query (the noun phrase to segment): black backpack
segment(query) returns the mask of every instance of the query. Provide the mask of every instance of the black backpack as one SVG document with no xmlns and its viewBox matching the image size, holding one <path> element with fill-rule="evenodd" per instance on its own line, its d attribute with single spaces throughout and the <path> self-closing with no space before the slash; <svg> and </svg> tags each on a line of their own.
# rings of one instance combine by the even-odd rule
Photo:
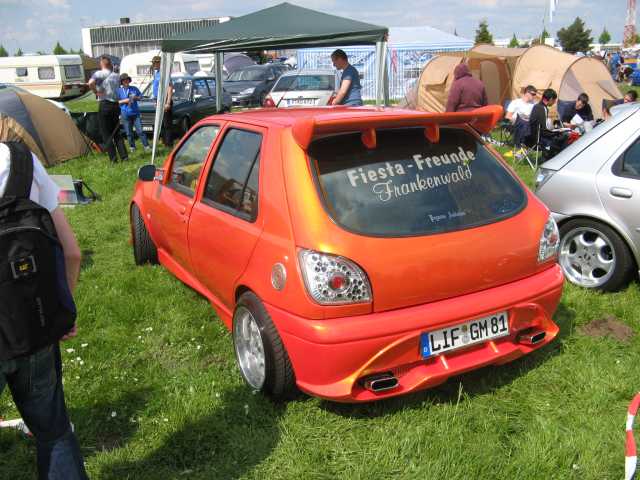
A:
<svg viewBox="0 0 640 480">
<path fill-rule="evenodd" d="M 73 328 L 76 316 L 76 308 L 67 283 L 63 250 L 58 238 L 52 218 L 48 210 L 29 199 L 33 177 L 33 165 L 32 154 L 24 144 L 16 142 L 7 142 L 10 152 L 10 171 L 4 196 L 0 198 L 0 361 L 27 355 L 56 342 Z"/>
</svg>

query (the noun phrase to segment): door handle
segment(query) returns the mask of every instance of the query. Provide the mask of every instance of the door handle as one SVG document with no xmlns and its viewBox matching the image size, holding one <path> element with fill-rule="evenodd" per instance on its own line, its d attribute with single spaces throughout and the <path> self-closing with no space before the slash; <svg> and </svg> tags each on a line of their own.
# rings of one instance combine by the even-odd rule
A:
<svg viewBox="0 0 640 480">
<path fill-rule="evenodd" d="M 186 206 L 181 206 L 179 210 L 179 212 L 182 216 L 183 215 L 185 214 L 187 209 Z"/>
<path fill-rule="evenodd" d="M 628 199 L 626 198 L 632 198 L 633 194 L 632 190 L 626 188 L 620 187 L 611 187 L 610 192 L 611 195 L 615 197 Z"/>
</svg>

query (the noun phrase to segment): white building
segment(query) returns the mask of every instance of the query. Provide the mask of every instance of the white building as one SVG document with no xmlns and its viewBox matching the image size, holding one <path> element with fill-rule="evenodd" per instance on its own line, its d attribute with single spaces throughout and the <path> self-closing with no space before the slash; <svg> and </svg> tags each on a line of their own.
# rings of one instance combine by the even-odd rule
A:
<svg viewBox="0 0 640 480">
<path fill-rule="evenodd" d="M 112 25 L 105 25 L 82 28 L 83 51 L 90 56 L 96 57 L 102 54 L 109 54 L 119 57 L 123 57 L 129 54 L 159 49 L 162 39 L 175 35 L 210 26 L 227 21 L 231 17 L 214 17 L 208 18 L 162 21 L 137 23 L 130 23 L 129 18 L 120 18 L 120 24 Z"/>
</svg>

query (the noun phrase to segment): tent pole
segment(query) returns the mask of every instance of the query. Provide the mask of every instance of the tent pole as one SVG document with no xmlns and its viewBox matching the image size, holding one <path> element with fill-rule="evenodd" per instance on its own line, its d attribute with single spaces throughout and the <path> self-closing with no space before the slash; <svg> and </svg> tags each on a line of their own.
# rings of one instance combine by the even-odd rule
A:
<svg viewBox="0 0 640 480">
<path fill-rule="evenodd" d="M 377 88 L 376 97 L 376 105 L 380 106 L 383 105 L 388 105 L 388 82 L 389 80 L 387 72 L 387 65 L 386 61 L 387 53 L 387 41 L 381 41 L 376 43 L 376 54 L 377 80 L 376 84 Z"/>
<path fill-rule="evenodd" d="M 216 79 L 215 83 L 216 89 L 216 107 L 217 113 L 221 112 L 223 108 L 223 75 L 224 53 L 220 51 L 215 51 L 215 75 Z"/>
<path fill-rule="evenodd" d="M 170 77 L 174 54 L 170 52 L 161 52 L 161 61 L 160 80 L 156 102 L 156 107 L 154 123 L 151 164 L 155 164 L 156 151 L 164 114 L 164 106 L 167 90 L 169 87 Z"/>
</svg>

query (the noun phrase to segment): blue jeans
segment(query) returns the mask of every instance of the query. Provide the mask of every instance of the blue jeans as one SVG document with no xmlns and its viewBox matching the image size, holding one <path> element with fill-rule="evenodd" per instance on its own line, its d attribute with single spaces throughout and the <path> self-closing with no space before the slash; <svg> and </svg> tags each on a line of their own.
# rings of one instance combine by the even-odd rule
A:
<svg viewBox="0 0 640 480">
<path fill-rule="evenodd" d="M 38 476 L 40 480 L 75 480 L 88 478 L 84 466 L 84 461 L 75 434 L 72 432 L 64 400 L 60 351 L 57 343 L 28 356 L 6 361 L 0 361 L 0 395 L 7 384 L 15 403 L 24 421 L 36 439 Z"/>
<path fill-rule="evenodd" d="M 136 133 L 141 140 L 144 147 L 149 147 L 149 144 L 146 135 L 143 131 L 142 126 L 141 119 L 140 115 L 137 115 L 129 117 L 124 117 L 123 120 L 125 132 L 128 138 L 131 149 L 135 148 L 135 139 L 133 133 L 134 127 Z"/>
</svg>

